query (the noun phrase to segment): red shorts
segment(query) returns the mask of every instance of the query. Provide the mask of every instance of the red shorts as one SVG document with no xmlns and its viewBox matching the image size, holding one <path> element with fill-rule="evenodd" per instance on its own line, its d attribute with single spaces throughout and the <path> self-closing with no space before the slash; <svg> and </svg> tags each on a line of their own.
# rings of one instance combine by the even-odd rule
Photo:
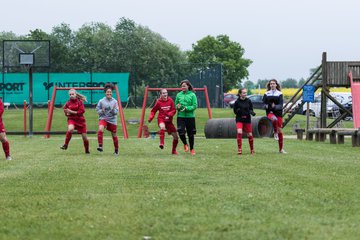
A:
<svg viewBox="0 0 360 240">
<path fill-rule="evenodd" d="M 100 125 L 104 126 L 104 128 L 113 133 L 116 133 L 117 131 L 117 125 L 109 123 L 104 120 L 100 120 L 99 123 L 99 127 Z"/>
<path fill-rule="evenodd" d="M 2 133 L 6 132 L 5 127 L 2 121 L 0 123 L 0 133 Z"/>
<path fill-rule="evenodd" d="M 277 126 L 281 128 L 283 127 L 283 121 L 282 117 L 275 116 L 273 113 L 270 113 L 266 116 L 272 121 L 270 122 L 274 122 L 275 121 Z"/>
<path fill-rule="evenodd" d="M 170 134 L 174 132 L 177 132 L 177 130 L 173 123 L 171 122 L 166 122 L 162 120 L 158 120 L 158 125 L 160 125 L 160 123 L 164 123 L 165 124 L 165 128 L 166 128 L 168 134 Z"/>
<path fill-rule="evenodd" d="M 74 125 L 75 128 L 79 134 L 86 133 L 87 133 L 86 124 L 86 122 L 84 121 L 77 121 L 70 119 L 68 119 L 68 125 Z"/>
<path fill-rule="evenodd" d="M 236 127 L 237 129 L 241 129 L 246 133 L 252 133 L 252 127 L 251 123 L 248 123 L 236 122 Z"/>
</svg>

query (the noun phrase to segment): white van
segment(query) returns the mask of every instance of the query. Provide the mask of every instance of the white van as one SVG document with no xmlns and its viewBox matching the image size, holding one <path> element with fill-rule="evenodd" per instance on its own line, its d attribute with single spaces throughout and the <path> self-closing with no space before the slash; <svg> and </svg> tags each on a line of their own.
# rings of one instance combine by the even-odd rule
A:
<svg viewBox="0 0 360 240">
<path fill-rule="evenodd" d="M 309 107 L 310 115 L 318 118 L 320 117 L 321 107 L 321 93 L 317 94 L 316 95 L 313 103 L 309 103 Z M 352 98 L 351 93 L 345 92 L 331 92 L 330 95 L 334 97 L 338 102 L 344 105 L 352 101 Z M 333 117 L 339 110 L 339 108 L 334 102 L 329 99 L 327 99 L 327 112 L 329 117 Z M 304 104 L 301 112 L 297 112 L 305 115 L 306 113 L 307 108 L 307 104 Z M 297 101 L 297 103 L 293 105 L 293 108 L 300 104 L 302 100 L 303 99 Z"/>
<path fill-rule="evenodd" d="M 314 103 L 310 103 L 309 105 L 310 115 L 314 116 L 318 118 L 320 117 L 321 107 L 321 93 L 316 95 Z M 338 102 L 344 105 L 345 104 L 352 101 L 352 98 L 351 93 L 345 92 L 330 92 L 330 95 L 335 98 Z M 329 117 L 334 117 L 339 114 L 337 113 L 339 112 L 339 108 L 334 102 L 329 99 L 327 99 L 327 112 Z M 303 106 L 303 114 L 306 114 L 307 107 L 305 103 Z"/>
<path fill-rule="evenodd" d="M 352 97 L 351 92 L 330 92 L 330 95 L 336 99 L 336 100 L 342 104 L 345 104 L 351 101 L 352 101 Z"/>
</svg>

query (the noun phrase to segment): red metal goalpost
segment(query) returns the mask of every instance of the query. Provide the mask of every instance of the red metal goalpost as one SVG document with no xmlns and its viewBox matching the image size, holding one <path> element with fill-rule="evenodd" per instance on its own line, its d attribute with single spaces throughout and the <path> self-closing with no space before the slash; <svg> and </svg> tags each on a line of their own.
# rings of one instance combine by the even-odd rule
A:
<svg viewBox="0 0 360 240">
<path fill-rule="evenodd" d="M 56 96 L 56 91 L 59 90 L 68 90 L 72 89 L 79 90 L 102 90 L 105 88 L 101 87 L 84 87 L 72 88 L 60 87 L 54 86 L 52 97 L 49 108 L 47 120 L 46 125 L 45 132 L 50 132 L 51 130 L 51 126 Z M 116 96 L 119 108 L 119 112 L 121 121 L 124 138 L 124 139 L 128 139 L 128 133 L 127 131 L 125 119 L 121 103 L 119 91 L 117 85 L 113 86 L 115 87 Z M 46 133 L 45 138 L 49 138 L 51 134 L 47 134 Z"/>
<path fill-rule="evenodd" d="M 147 100 L 149 91 L 160 91 L 161 89 L 165 89 L 168 91 L 180 91 L 183 89 L 179 88 L 151 88 L 147 86 L 145 89 L 145 91 L 143 103 L 141 116 L 140 120 L 140 124 L 138 130 L 138 138 L 141 138 L 142 134 L 142 130 L 144 125 L 144 119 L 146 108 Z M 210 106 L 210 103 L 208 95 L 208 91 L 206 86 L 202 87 L 204 88 L 195 88 L 192 90 L 197 91 L 204 91 L 208 113 L 209 119 L 212 119 L 212 114 Z"/>
</svg>

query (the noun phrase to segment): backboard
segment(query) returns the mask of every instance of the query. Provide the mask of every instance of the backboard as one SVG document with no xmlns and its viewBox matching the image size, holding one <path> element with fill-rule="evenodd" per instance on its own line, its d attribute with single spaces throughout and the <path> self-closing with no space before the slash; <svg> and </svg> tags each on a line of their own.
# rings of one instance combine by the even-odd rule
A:
<svg viewBox="0 0 360 240">
<path fill-rule="evenodd" d="M 50 40 L 3 40 L 3 67 L 19 67 L 25 65 L 30 65 L 33 67 L 50 67 Z"/>
</svg>

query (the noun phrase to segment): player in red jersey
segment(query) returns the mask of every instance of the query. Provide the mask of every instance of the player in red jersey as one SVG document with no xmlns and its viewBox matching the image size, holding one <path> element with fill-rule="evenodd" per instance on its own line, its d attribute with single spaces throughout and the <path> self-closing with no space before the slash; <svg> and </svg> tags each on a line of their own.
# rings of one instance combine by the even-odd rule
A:
<svg viewBox="0 0 360 240">
<path fill-rule="evenodd" d="M 59 148 L 66 150 L 71 139 L 74 129 L 76 129 L 78 133 L 82 135 L 83 142 L 86 154 L 89 154 L 89 142 L 87 136 L 86 121 L 83 114 L 85 113 L 85 108 L 83 102 L 87 100 L 82 94 L 77 93 L 75 89 L 70 89 L 69 92 L 70 99 L 66 103 L 64 107 L 64 112 L 67 117 L 68 129 L 66 134 L 65 141 L 64 145 Z"/>
<path fill-rule="evenodd" d="M 178 139 L 177 130 L 172 122 L 174 116 L 176 112 L 174 102 L 168 95 L 168 93 L 166 89 L 161 89 L 160 92 L 160 97 L 152 109 L 149 117 L 148 120 L 149 124 L 152 121 L 155 116 L 156 112 L 159 111 L 158 118 L 158 124 L 160 128 L 159 134 L 160 136 L 160 143 L 159 147 L 162 149 L 164 148 L 164 144 L 165 132 L 166 131 L 173 136 L 172 150 L 172 154 L 178 155 L 177 154 L 176 148 L 178 143 Z"/>
<path fill-rule="evenodd" d="M 6 132 L 4 124 L 2 120 L 2 116 L 4 111 L 4 105 L 1 98 L 0 99 L 0 140 L 2 144 L 3 149 L 5 154 L 6 160 L 11 160 L 10 151 L 9 143 L 6 134 Z"/>
</svg>

